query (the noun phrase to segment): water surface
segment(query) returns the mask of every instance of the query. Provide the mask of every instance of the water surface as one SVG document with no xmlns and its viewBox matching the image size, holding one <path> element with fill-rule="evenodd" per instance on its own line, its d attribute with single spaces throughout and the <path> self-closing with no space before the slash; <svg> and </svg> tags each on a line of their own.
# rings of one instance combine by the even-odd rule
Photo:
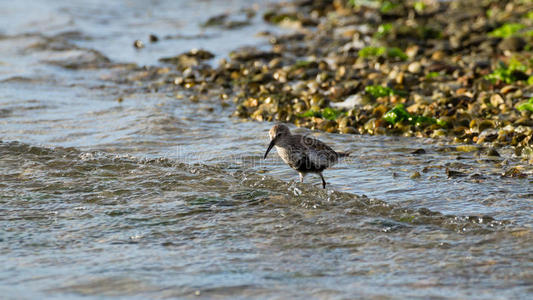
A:
<svg viewBox="0 0 533 300">
<path fill-rule="evenodd" d="M 487 157 L 483 148 L 465 152 L 464 147 L 446 142 L 412 138 L 329 134 L 294 128 L 297 132 L 314 135 L 340 150 L 352 152 L 351 157 L 325 173 L 329 189 L 321 190 L 318 176 L 308 175 L 304 184 L 298 183 L 298 176 L 273 153 L 263 160 L 270 123 L 245 122 L 231 117 L 232 107 L 222 106 L 218 97 L 191 103 L 189 92 L 177 89 L 155 90 L 115 80 L 126 64 L 158 65 L 158 58 L 201 47 L 218 54 L 213 63 L 241 45 L 268 47 L 268 42 L 254 35 L 261 30 L 278 31 L 262 23 L 260 13 L 246 26 L 231 30 L 199 27 L 208 17 L 223 13 L 242 14 L 241 7 L 265 8 L 265 3 L 240 1 L 205 1 L 93 1 L 70 4 L 59 1 L 21 1 L 0 8 L 0 133 L 0 254 L 5 265 L 0 272 L 0 292 L 9 299 L 40 298 L 243 298 L 457 298 L 494 299 L 525 298 L 533 296 L 532 169 L 507 149 L 499 149 L 501 157 Z M 528 176 L 524 178 L 501 176 L 515 167 Z M 131 47 L 134 39 L 143 39 L 147 46 L 139 51 Z M 148 35 L 154 33 L 162 39 L 151 45 Z"/>
</svg>

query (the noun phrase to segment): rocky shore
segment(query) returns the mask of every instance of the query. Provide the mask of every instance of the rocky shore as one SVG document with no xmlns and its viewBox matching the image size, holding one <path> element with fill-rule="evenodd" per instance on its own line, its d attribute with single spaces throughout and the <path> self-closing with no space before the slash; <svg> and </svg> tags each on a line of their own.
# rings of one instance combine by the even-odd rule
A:
<svg viewBox="0 0 533 300">
<path fill-rule="evenodd" d="M 533 162 L 533 2 L 524 0 L 504 1 L 478 1 L 468 0 L 446 1 L 374 1 L 366 0 L 300 1 L 279 4 L 262 16 L 265 22 L 292 29 L 290 34 L 276 35 L 269 32 L 257 33 L 267 38 L 271 49 L 241 48 L 231 53 L 229 59 L 220 61 L 217 66 L 207 63 L 214 57 L 208 50 L 196 50 L 160 60 L 169 68 L 154 68 L 144 73 L 148 77 L 166 76 L 160 85 L 177 85 L 193 91 L 191 100 L 200 100 L 202 95 L 218 95 L 223 105 L 235 101 L 234 116 L 251 120 L 289 122 L 303 127 L 347 134 L 383 134 L 437 138 L 448 137 L 459 143 L 477 143 L 492 149 L 492 155 L 498 155 L 497 148 L 513 147 L 515 154 Z"/>
</svg>

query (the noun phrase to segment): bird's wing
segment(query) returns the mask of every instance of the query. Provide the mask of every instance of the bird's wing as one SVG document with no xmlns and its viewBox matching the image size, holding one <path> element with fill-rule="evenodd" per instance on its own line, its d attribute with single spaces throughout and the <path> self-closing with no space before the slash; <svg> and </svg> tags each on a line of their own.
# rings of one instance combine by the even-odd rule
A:
<svg viewBox="0 0 533 300">
<path fill-rule="evenodd" d="M 316 151 L 333 151 L 331 147 L 319 140 L 310 136 L 306 135 L 305 136 L 299 135 L 294 135 L 293 138 L 296 138 L 300 140 L 302 145 L 307 148 L 310 148 Z"/>
<path fill-rule="evenodd" d="M 336 163 L 338 159 L 339 155 L 330 147 L 321 141 L 312 137 L 308 136 L 297 135 L 293 135 L 292 138 L 294 139 L 292 144 L 299 145 L 297 151 L 304 153 L 305 157 L 314 168 L 319 169 L 323 169 L 328 167 Z"/>
</svg>

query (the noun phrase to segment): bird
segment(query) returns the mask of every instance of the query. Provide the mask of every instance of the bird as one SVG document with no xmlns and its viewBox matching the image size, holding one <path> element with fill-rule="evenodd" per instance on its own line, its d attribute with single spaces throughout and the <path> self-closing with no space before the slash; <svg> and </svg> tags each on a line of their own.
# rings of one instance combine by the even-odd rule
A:
<svg viewBox="0 0 533 300">
<path fill-rule="evenodd" d="M 300 181 L 302 183 L 307 173 L 315 173 L 319 175 L 322 181 L 322 188 L 326 189 L 326 182 L 323 176 L 322 172 L 333 165 L 338 162 L 339 158 L 348 156 L 351 153 L 345 152 L 337 152 L 323 142 L 307 135 L 302 135 L 292 134 L 289 128 L 283 124 L 276 124 L 269 130 L 270 143 L 264 156 L 264 160 L 274 146 L 282 160 L 299 173 Z"/>
</svg>

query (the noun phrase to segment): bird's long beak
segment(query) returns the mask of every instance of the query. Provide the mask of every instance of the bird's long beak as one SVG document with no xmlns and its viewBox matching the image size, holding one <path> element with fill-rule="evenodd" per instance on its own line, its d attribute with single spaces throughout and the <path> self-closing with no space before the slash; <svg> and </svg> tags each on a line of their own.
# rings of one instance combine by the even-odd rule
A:
<svg viewBox="0 0 533 300">
<path fill-rule="evenodd" d="M 272 139 L 268 147 L 264 156 L 264 158 L 265 160 L 267 156 L 270 151 L 276 143 L 277 139 L 277 137 L 273 138 L 275 139 Z"/>
</svg>

